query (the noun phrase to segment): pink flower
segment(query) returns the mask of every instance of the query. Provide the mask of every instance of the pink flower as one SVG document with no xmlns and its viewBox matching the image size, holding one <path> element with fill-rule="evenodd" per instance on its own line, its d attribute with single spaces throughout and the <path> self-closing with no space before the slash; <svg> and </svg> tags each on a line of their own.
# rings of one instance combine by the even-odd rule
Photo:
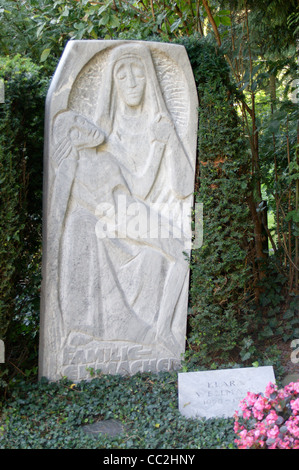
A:
<svg viewBox="0 0 299 470">
<path fill-rule="evenodd" d="M 243 417 L 246 421 L 247 420 L 251 417 L 251 411 L 247 409 L 243 411 Z"/>
<path fill-rule="evenodd" d="M 245 400 L 242 400 L 239 405 L 240 409 L 243 411 L 247 409 L 247 404 Z"/>
<path fill-rule="evenodd" d="M 272 428 L 267 431 L 267 437 L 271 439 L 276 439 L 278 436 L 280 432 L 280 431 L 277 425 L 273 426 Z"/>
<path fill-rule="evenodd" d="M 258 395 L 254 393 L 248 392 L 246 398 L 249 406 L 253 406 L 256 401 L 256 400 L 258 396 Z"/>
<path fill-rule="evenodd" d="M 299 381 L 291 384 L 278 391 L 276 384 L 269 383 L 266 388 L 265 396 L 248 392 L 246 398 L 241 401 L 240 407 L 243 412 L 244 425 L 240 425 L 238 413 L 236 411 L 234 430 L 239 438 L 234 441 L 240 449 L 256 448 L 283 449 L 299 449 Z M 287 397 L 287 409 L 284 401 Z M 291 410 L 292 415 L 288 416 Z"/>
<path fill-rule="evenodd" d="M 262 435 L 266 436 L 267 432 L 267 429 L 264 422 L 263 421 L 261 422 L 256 423 L 256 426 L 259 430 L 261 435 Z"/>
<path fill-rule="evenodd" d="M 258 427 L 254 430 L 253 431 L 253 435 L 256 441 L 259 439 L 260 439 L 266 435 L 266 433 L 265 429 L 264 429 L 260 426 Z M 264 442 L 263 440 L 262 442 Z"/>
<path fill-rule="evenodd" d="M 264 404 L 263 402 L 260 398 L 255 402 L 254 407 L 254 408 L 260 411 L 262 411 L 264 408 Z"/>
<path fill-rule="evenodd" d="M 278 417 L 277 413 L 273 410 L 271 410 L 267 416 L 266 419 L 267 424 L 270 425 L 274 424 L 277 421 Z"/>
<path fill-rule="evenodd" d="M 254 410 L 252 410 L 254 418 L 255 418 L 260 421 L 264 418 L 264 414 L 260 411 L 254 408 L 252 409 Z"/>
<path fill-rule="evenodd" d="M 290 434 L 292 434 L 294 437 L 299 438 L 299 416 L 294 416 L 296 417 L 291 417 L 287 420 L 285 424 Z"/>
<path fill-rule="evenodd" d="M 281 449 L 288 449 L 289 447 L 289 443 L 285 441 L 279 440 L 278 443 L 278 447 Z"/>
<path fill-rule="evenodd" d="M 279 401 L 283 400 L 289 396 L 289 393 L 284 389 L 278 391 L 276 402 L 277 400 Z"/>
<path fill-rule="evenodd" d="M 291 401 L 290 405 L 295 415 L 299 413 L 299 398 L 298 398 L 293 401 Z"/>
<path fill-rule="evenodd" d="M 259 396 L 257 400 L 255 402 L 253 406 L 254 406 L 254 408 L 260 411 L 262 411 L 264 410 L 268 400 L 265 398 L 261 396 Z"/>
<path fill-rule="evenodd" d="M 269 398 L 271 394 L 275 392 L 276 390 L 277 392 L 277 385 L 270 382 L 266 387 L 265 392 L 266 397 L 268 397 Z"/>
<path fill-rule="evenodd" d="M 252 446 L 254 442 L 254 440 L 252 436 L 248 436 L 246 439 L 246 447 L 248 448 L 252 447 Z"/>
<path fill-rule="evenodd" d="M 245 429 L 244 426 L 239 424 L 238 420 L 236 420 L 234 424 L 234 431 L 236 434 L 240 431 L 244 430 Z"/>
<path fill-rule="evenodd" d="M 247 436 L 247 431 L 248 430 L 244 429 L 239 433 L 239 435 L 241 439 L 245 439 Z"/>
<path fill-rule="evenodd" d="M 295 393 L 299 393 L 299 381 L 297 382 L 292 382 L 285 387 L 285 391 L 289 394 Z"/>
</svg>

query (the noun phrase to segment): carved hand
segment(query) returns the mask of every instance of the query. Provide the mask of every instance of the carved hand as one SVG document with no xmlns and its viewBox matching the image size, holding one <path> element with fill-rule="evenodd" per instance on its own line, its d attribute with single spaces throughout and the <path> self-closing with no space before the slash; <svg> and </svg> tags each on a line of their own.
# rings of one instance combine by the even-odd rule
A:
<svg viewBox="0 0 299 470">
<path fill-rule="evenodd" d="M 167 143 L 168 140 L 172 132 L 173 132 L 174 126 L 171 120 L 164 114 L 159 114 L 155 119 L 151 125 L 151 129 L 154 139 L 164 143 Z"/>
</svg>

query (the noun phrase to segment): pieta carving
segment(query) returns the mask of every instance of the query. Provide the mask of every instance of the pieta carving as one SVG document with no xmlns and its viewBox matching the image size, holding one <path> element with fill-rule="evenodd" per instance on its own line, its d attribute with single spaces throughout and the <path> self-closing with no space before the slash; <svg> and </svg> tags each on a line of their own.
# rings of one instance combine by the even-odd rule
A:
<svg viewBox="0 0 299 470">
<path fill-rule="evenodd" d="M 73 41 L 68 44 L 52 82 L 47 99 L 45 161 L 44 244 L 40 356 L 40 375 L 55 380 L 65 375 L 74 380 L 87 379 L 89 367 L 107 373 L 133 374 L 137 372 L 167 370 L 177 367 L 184 350 L 188 294 L 190 238 L 190 211 L 193 201 L 197 121 L 197 97 L 191 69 L 184 47 L 169 44 L 114 41 Z"/>
</svg>

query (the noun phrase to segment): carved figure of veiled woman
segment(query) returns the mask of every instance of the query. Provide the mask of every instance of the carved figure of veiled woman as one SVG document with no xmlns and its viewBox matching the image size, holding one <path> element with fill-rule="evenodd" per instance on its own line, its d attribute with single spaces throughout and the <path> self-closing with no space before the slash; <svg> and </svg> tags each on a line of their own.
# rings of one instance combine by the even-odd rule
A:
<svg viewBox="0 0 299 470">
<path fill-rule="evenodd" d="M 149 215 L 149 209 L 166 203 L 170 206 L 178 208 L 193 191 L 193 169 L 165 105 L 149 49 L 139 44 L 116 46 L 110 53 L 109 63 L 106 69 L 92 121 L 69 110 L 58 115 L 53 129 L 58 148 L 55 153 L 56 169 L 55 186 L 60 186 L 59 192 L 53 189 L 53 197 L 59 197 L 60 216 L 57 212 L 57 201 L 52 204 L 54 217 L 61 220 L 58 251 L 59 255 L 58 297 L 64 341 L 72 333 L 76 332 L 103 341 L 125 341 L 146 345 L 157 344 L 176 355 L 178 351 L 178 341 L 180 322 L 176 322 L 182 291 L 187 288 L 188 265 L 184 258 L 184 239 L 154 237 L 147 224 L 141 237 L 134 229 L 134 207 Z M 99 236 L 99 228 L 105 228 L 103 207 L 109 207 L 118 223 L 126 212 L 126 227 L 117 224 L 117 236 Z M 157 217 L 163 218 L 163 214 L 158 210 Z"/>
</svg>

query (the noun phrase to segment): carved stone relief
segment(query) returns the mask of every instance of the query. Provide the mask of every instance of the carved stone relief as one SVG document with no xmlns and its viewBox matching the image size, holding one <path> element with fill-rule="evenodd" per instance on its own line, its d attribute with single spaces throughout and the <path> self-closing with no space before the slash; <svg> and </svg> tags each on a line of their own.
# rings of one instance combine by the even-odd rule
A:
<svg viewBox="0 0 299 470">
<path fill-rule="evenodd" d="M 67 46 L 52 82 L 47 99 L 46 116 L 44 208 L 44 245 L 40 353 L 40 375 L 55 381 L 64 375 L 75 381 L 88 378 L 88 368 L 114 374 L 133 374 L 137 372 L 169 370 L 179 366 L 181 355 L 184 351 L 188 295 L 190 238 L 190 211 L 193 201 L 197 123 L 197 97 L 191 68 L 184 47 L 175 45 L 132 41 L 71 41 Z"/>
</svg>

